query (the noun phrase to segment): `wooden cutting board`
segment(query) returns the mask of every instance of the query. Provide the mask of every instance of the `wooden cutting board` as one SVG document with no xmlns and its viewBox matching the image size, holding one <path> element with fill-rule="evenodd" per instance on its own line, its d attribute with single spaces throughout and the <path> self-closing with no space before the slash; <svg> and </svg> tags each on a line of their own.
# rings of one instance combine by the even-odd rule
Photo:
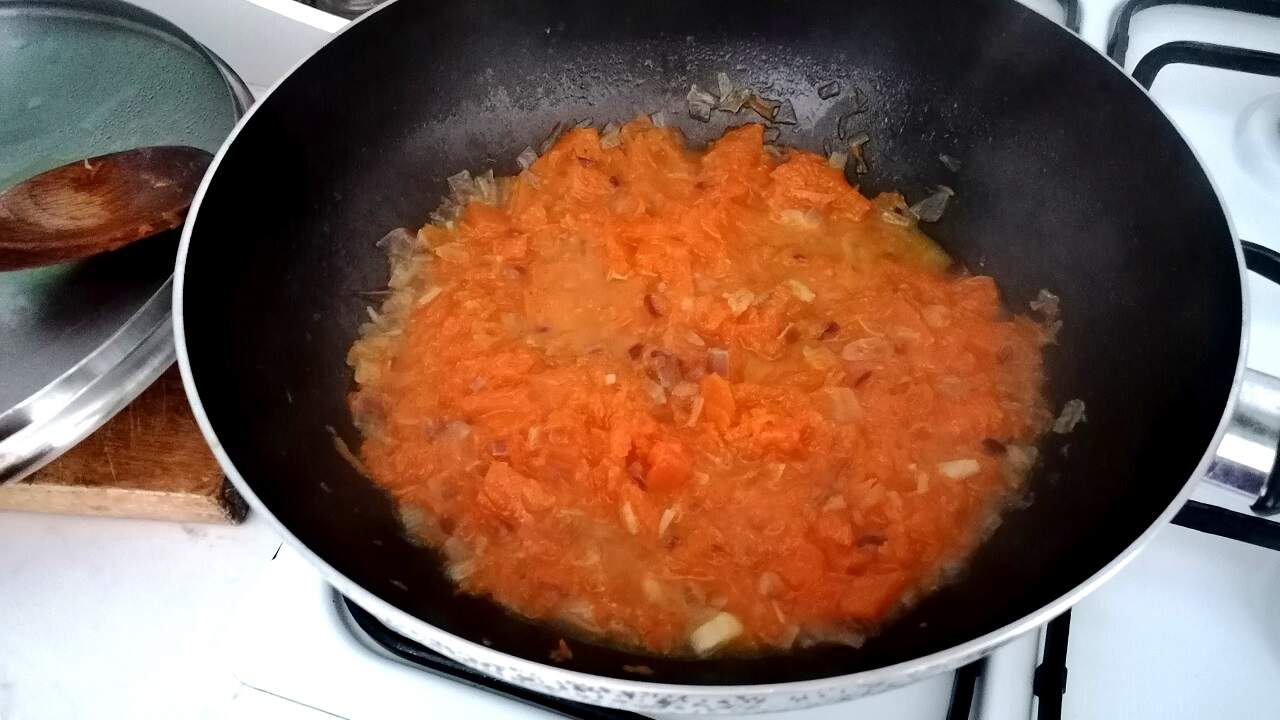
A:
<svg viewBox="0 0 1280 720">
<path fill-rule="evenodd" d="M 173 366 L 126 408 L 84 441 L 28 478 L 0 487 L 0 510 L 11 510 L 201 522 L 234 523 L 244 519 L 247 507 L 224 476 L 199 431 L 184 394 L 177 368 Z"/>
</svg>

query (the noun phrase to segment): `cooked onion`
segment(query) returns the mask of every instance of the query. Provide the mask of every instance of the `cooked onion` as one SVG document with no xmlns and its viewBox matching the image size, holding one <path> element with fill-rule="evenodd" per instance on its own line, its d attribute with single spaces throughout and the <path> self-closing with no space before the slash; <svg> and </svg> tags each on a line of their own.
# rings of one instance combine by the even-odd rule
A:
<svg viewBox="0 0 1280 720">
<path fill-rule="evenodd" d="M 970 477 L 979 473 L 981 469 L 980 465 L 976 459 L 959 459 L 938 463 L 937 468 L 940 474 L 952 479 L 964 479 Z"/>
<path fill-rule="evenodd" d="M 630 534 L 634 535 L 638 534 L 639 530 L 638 520 L 629 501 L 624 501 L 620 508 L 620 514 L 626 528 Z"/>
<path fill-rule="evenodd" d="M 962 165 L 961 161 L 957 158 L 946 154 L 940 154 L 938 157 L 939 161 L 949 170 L 953 172 L 957 172 L 961 169 Z"/>
<path fill-rule="evenodd" d="M 663 511 L 658 527 L 658 535 L 661 539 L 666 533 L 678 514 L 678 510 L 674 505 Z"/>
<path fill-rule="evenodd" d="M 517 157 L 517 163 L 522 170 L 528 170 L 537 160 L 539 156 L 532 147 L 526 147 Z"/>
<path fill-rule="evenodd" d="M 940 185 L 935 188 L 933 193 L 920 201 L 910 206 L 909 211 L 920 220 L 926 222 L 935 222 L 941 219 L 950 199 L 956 194 L 949 186 Z"/>
<path fill-rule="evenodd" d="M 851 155 L 855 161 L 855 172 L 860 175 L 868 172 L 869 168 L 865 160 L 864 153 L 864 146 L 869 142 L 870 138 L 866 133 L 860 133 L 855 137 L 849 140 L 849 150 Z"/>
<path fill-rule="evenodd" d="M 729 370 L 729 350 L 721 348 L 712 348 L 707 352 L 708 367 L 711 372 L 727 377 Z"/>
<path fill-rule="evenodd" d="M 734 615 L 722 611 L 696 629 L 690 636 L 690 644 L 695 653 L 702 655 L 706 655 L 720 646 L 738 636 L 743 632 L 744 628 L 742 624 Z"/>
<path fill-rule="evenodd" d="M 1028 304 L 1032 310 L 1041 314 L 1047 319 L 1052 320 L 1058 316 L 1060 309 L 1060 298 L 1046 289 L 1041 289 L 1038 293 L 1037 297 Z"/>
<path fill-rule="evenodd" d="M 689 418 L 686 424 L 687 427 L 695 427 L 699 419 L 704 406 L 704 398 L 699 394 L 693 401 Z"/>
<path fill-rule="evenodd" d="M 611 122 L 605 125 L 601 132 L 601 138 L 600 143 L 602 148 L 607 149 L 617 147 L 621 144 L 620 127 L 617 123 Z"/>
<path fill-rule="evenodd" d="M 789 125 L 793 125 L 797 123 L 797 116 L 792 102 L 785 98 L 780 104 L 775 113 L 772 119 L 774 123 Z"/>
<path fill-rule="evenodd" d="M 1059 416 L 1055 420 L 1052 428 L 1053 432 L 1060 434 L 1069 434 L 1080 422 L 1086 422 L 1085 403 L 1077 398 L 1066 401 Z"/>
<path fill-rule="evenodd" d="M 774 120 L 781 106 L 781 102 L 766 98 L 751 93 L 746 101 L 746 105 L 758 115 L 766 120 L 770 121 Z"/>
<path fill-rule="evenodd" d="M 816 299 L 816 295 L 809 287 L 799 280 L 789 279 L 784 282 L 784 284 L 796 298 L 806 303 L 811 303 Z"/>
<path fill-rule="evenodd" d="M 691 118 L 704 122 L 709 122 L 712 111 L 719 99 L 711 93 L 701 89 L 697 84 L 692 84 L 686 98 L 688 113 Z"/>
<path fill-rule="evenodd" d="M 824 100 L 830 99 L 840 94 L 840 86 L 838 81 L 831 81 L 819 87 L 817 92 L 819 97 Z"/>
<path fill-rule="evenodd" d="M 755 301 L 755 295 L 751 291 L 745 290 L 739 290 L 731 293 L 727 293 L 723 295 L 735 317 L 739 316 L 749 308 Z"/>
</svg>

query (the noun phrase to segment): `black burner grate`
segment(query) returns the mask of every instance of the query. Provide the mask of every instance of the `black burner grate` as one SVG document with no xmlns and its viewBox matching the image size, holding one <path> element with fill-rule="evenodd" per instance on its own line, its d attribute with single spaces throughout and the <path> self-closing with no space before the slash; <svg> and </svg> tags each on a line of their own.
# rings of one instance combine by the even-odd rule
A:
<svg viewBox="0 0 1280 720">
<path fill-rule="evenodd" d="M 1125 66 L 1130 37 L 1130 29 L 1134 16 L 1143 11 L 1151 8 L 1170 5 L 1192 6 L 1254 14 L 1280 18 L 1280 0 L 1126 0 L 1117 8 L 1110 37 L 1107 46 L 1107 53 L 1121 68 Z"/>
</svg>

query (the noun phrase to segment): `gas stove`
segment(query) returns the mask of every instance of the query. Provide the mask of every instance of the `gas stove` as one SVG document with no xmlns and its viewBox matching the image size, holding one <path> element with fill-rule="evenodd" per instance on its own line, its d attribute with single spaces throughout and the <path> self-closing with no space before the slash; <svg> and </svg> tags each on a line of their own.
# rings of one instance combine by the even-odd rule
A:
<svg viewBox="0 0 1280 720">
<path fill-rule="evenodd" d="M 788 720 L 994 718 L 1193 718 L 1280 717 L 1280 696 L 1271 688 L 1280 676 L 1280 618 L 1271 605 L 1280 588 L 1280 525 L 1250 515 L 1246 498 L 1203 482 L 1192 504 L 1138 558 L 1069 613 L 965 668 L 876 696 L 833 706 L 780 714 Z M 1280 251 L 1280 2 L 1273 0 L 1078 0 L 1025 0 L 1037 12 L 1076 31 L 1146 85 L 1195 150 L 1221 194 L 1241 238 Z M 555 705 L 518 690 L 499 687 L 395 635 L 343 600 L 295 553 L 284 546 L 251 587 L 226 639 L 234 672 L 244 686 L 290 702 L 301 713 L 357 719 L 427 713 L 435 716 L 632 718 L 639 716 L 594 708 Z M 225 2 L 144 0 L 140 3 L 171 19 L 222 56 L 257 90 L 262 90 L 344 21 L 291 0 L 238 0 Z M 1280 287 L 1251 274 L 1252 323 L 1249 367 L 1280 376 Z M 227 12 L 267 13 L 277 36 L 268 48 L 249 49 Z"/>
</svg>

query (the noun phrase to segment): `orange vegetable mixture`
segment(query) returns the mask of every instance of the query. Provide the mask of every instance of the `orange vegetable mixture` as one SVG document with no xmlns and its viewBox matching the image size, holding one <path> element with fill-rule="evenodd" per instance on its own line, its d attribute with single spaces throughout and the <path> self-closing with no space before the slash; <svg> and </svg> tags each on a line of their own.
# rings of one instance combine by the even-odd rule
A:
<svg viewBox="0 0 1280 720">
<path fill-rule="evenodd" d="M 359 455 L 372 478 L 399 500 L 409 532 L 444 551 L 450 572 L 465 592 L 487 595 L 521 615 L 622 646 L 673 655 L 774 652 L 814 641 L 858 644 L 867 633 L 938 583 L 989 531 L 1000 508 L 1016 493 L 1036 455 L 1032 445 L 1045 426 L 1041 357 L 1047 334 L 1036 322 L 1004 312 L 993 279 L 950 271 L 948 257 L 920 232 L 897 194 L 867 199 L 821 156 L 765 146 L 760 124 L 732 129 L 702 152 L 686 148 L 679 132 L 639 119 L 604 137 L 594 128 L 570 130 L 527 170 L 469 198 L 453 218 L 428 225 L 393 255 L 392 295 L 350 353 L 359 387 L 350 402 L 365 439 Z"/>
</svg>

